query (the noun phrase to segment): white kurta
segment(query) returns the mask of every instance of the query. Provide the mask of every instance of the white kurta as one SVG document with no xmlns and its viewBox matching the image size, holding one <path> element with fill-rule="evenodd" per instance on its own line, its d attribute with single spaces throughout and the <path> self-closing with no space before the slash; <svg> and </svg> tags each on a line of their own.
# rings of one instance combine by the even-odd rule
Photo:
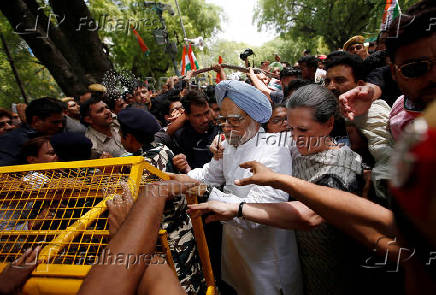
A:
<svg viewBox="0 0 436 295">
<path fill-rule="evenodd" d="M 250 294 L 280 294 L 280 290 L 285 294 L 302 294 L 302 280 L 297 246 L 294 231 L 281 229 L 263 225 L 238 218 L 224 223 L 222 243 L 222 276 L 225 281 L 235 288 L 239 295 Z M 243 169 L 239 167 L 239 163 L 256 160 L 278 173 L 291 175 L 292 161 L 288 146 L 284 144 L 272 143 L 271 134 L 263 133 L 262 128 L 257 135 L 243 145 L 235 148 L 224 143 L 224 153 L 223 158 L 217 161 L 213 159 L 201 168 L 194 169 L 187 174 L 191 177 L 215 186 L 224 185 L 224 193 L 214 188 L 211 193 L 209 199 L 233 203 L 239 203 L 243 201 L 250 203 L 272 203 L 288 201 L 288 193 L 268 187 L 250 185 L 241 187 L 234 185 L 234 180 L 251 176 L 249 169 Z"/>
</svg>

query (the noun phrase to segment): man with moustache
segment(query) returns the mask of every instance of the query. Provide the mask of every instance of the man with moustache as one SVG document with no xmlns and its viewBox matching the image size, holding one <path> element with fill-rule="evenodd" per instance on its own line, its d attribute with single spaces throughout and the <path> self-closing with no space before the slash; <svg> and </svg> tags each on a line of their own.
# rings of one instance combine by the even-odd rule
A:
<svg viewBox="0 0 436 295">
<path fill-rule="evenodd" d="M 119 126 L 118 121 L 114 120 L 113 115 L 106 104 L 99 98 L 93 97 L 81 105 L 81 119 L 82 123 L 88 126 L 85 136 L 90 139 L 93 145 L 92 149 L 95 154 L 101 155 L 105 152 L 110 154 L 111 156 L 116 157 L 120 156 L 126 153 L 126 151 L 121 143 L 121 139 L 119 133 Z"/>
<path fill-rule="evenodd" d="M 348 121 L 346 122 L 348 130 L 347 134 L 351 143 L 360 142 L 359 138 L 353 137 L 353 135 L 363 134 L 368 142 L 368 146 L 362 148 L 368 150 L 374 159 L 374 166 L 371 173 L 371 177 L 378 203 L 387 205 L 386 197 L 387 191 L 387 182 L 390 178 L 389 167 L 389 161 L 392 150 L 392 138 L 389 132 L 386 128 L 389 118 L 389 114 L 391 110 L 389 106 L 385 101 L 380 99 L 373 104 L 366 114 L 357 118 L 352 122 Z M 327 56 L 326 65 L 327 75 L 325 81 L 325 86 L 334 93 L 337 98 L 344 93 L 358 86 L 364 86 L 365 84 L 363 61 L 358 55 L 336 51 Z M 356 128 L 359 132 L 349 132 Z M 345 123 L 342 117 L 340 120 Z"/>
</svg>

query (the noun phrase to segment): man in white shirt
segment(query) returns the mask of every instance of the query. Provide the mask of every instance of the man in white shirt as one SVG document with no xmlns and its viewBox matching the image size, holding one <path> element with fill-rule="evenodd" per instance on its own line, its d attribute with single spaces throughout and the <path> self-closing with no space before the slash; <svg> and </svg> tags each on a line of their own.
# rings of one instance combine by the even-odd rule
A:
<svg viewBox="0 0 436 295">
<path fill-rule="evenodd" d="M 209 199 L 233 203 L 239 203 L 239 217 L 224 224 L 223 229 L 222 252 L 222 278 L 240 294 L 302 294 L 302 286 L 300 265 L 294 231 L 275 228 L 244 220 L 241 214 L 244 203 L 269 203 L 286 202 L 289 198 L 288 194 L 270 187 L 264 187 L 253 185 L 243 187 L 234 185 L 234 180 L 248 177 L 252 174 L 247 170 L 239 167 L 239 163 L 256 160 L 277 172 L 291 175 L 292 164 L 289 148 L 285 145 L 268 141 L 268 137 L 260 127 L 261 123 L 267 122 L 271 115 L 272 109 L 267 97 L 254 87 L 240 81 L 226 80 L 216 85 L 216 99 L 221 108 L 221 116 L 217 118 L 224 130 L 226 138 L 223 157 L 218 160 L 213 159 L 202 167 L 192 170 L 187 174 L 193 178 L 215 186 L 224 185 L 223 193 L 215 188 L 211 191 Z"/>
</svg>

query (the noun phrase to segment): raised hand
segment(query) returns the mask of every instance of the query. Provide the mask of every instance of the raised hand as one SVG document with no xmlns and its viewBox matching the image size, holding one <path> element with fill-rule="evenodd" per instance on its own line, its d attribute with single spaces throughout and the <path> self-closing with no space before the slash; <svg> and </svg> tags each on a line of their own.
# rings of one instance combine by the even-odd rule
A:
<svg viewBox="0 0 436 295">
<path fill-rule="evenodd" d="M 221 159 L 223 157 L 224 149 L 223 144 L 222 144 L 225 139 L 225 135 L 222 133 L 216 135 L 213 141 L 209 147 L 209 149 L 213 154 L 214 159 L 217 160 Z"/>
<path fill-rule="evenodd" d="M 191 168 L 188 163 L 186 157 L 187 156 L 183 154 L 179 154 L 173 157 L 173 163 L 177 170 L 181 171 L 179 172 L 188 173 L 191 169 Z"/>
<path fill-rule="evenodd" d="M 339 96 L 339 105 L 341 114 L 346 118 L 353 121 L 355 117 L 367 113 L 373 101 L 374 97 L 374 89 L 369 86 L 358 86 L 353 89 L 346 92 Z"/>
</svg>

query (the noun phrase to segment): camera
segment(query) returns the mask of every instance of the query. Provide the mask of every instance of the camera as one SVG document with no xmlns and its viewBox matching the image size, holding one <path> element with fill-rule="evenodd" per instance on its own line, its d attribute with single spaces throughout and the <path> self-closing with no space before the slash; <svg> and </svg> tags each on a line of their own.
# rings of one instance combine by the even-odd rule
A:
<svg viewBox="0 0 436 295">
<path fill-rule="evenodd" d="M 247 49 L 245 49 L 240 55 L 241 60 L 246 61 L 249 56 L 254 55 L 254 52 L 249 48 Z"/>
</svg>

